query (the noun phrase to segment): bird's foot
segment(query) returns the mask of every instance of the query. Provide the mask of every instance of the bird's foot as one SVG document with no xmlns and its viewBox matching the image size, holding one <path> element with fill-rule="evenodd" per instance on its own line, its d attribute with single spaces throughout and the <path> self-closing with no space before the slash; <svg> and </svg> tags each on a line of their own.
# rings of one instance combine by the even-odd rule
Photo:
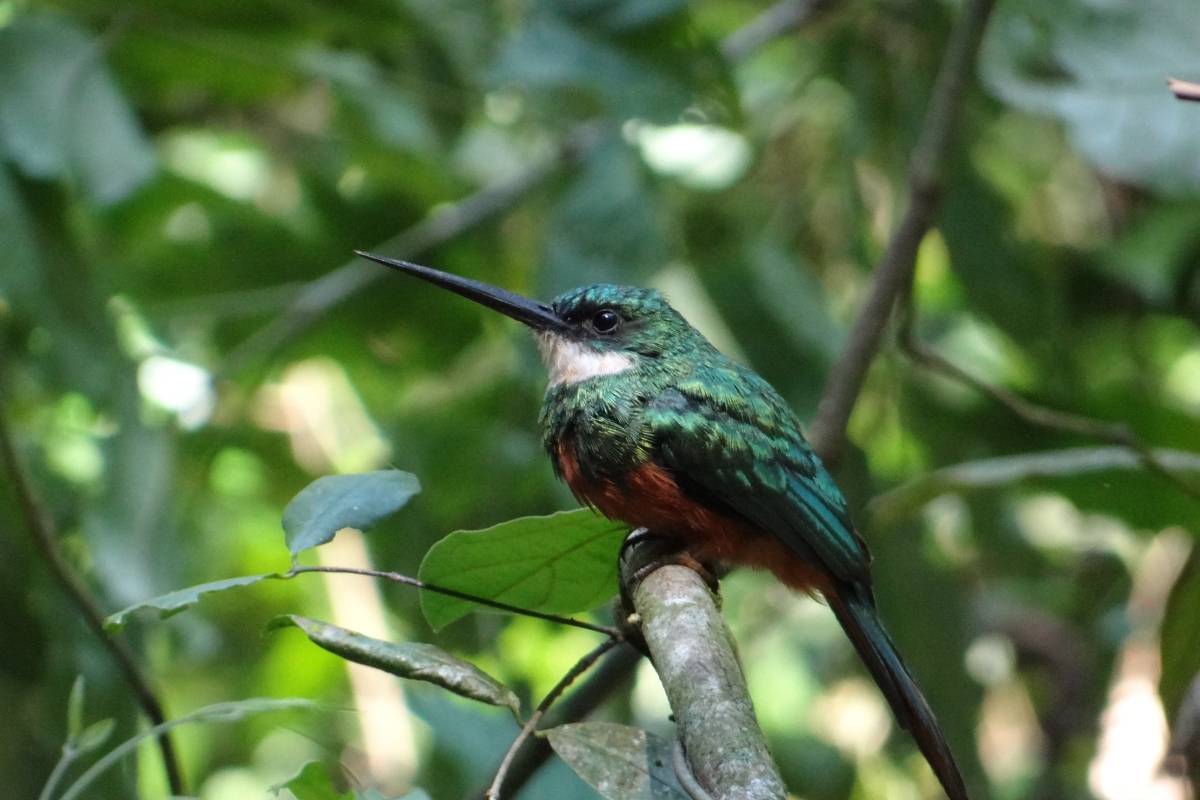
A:
<svg viewBox="0 0 1200 800">
<path fill-rule="evenodd" d="M 633 610 L 632 597 L 638 585 L 648 576 L 661 567 L 669 565 L 683 566 L 696 572 L 705 582 L 714 595 L 719 595 L 719 578 L 717 570 L 710 565 L 698 559 L 678 540 L 658 535 L 645 528 L 638 528 L 631 532 L 623 542 L 619 557 L 619 568 L 622 603 L 626 609 Z"/>
</svg>

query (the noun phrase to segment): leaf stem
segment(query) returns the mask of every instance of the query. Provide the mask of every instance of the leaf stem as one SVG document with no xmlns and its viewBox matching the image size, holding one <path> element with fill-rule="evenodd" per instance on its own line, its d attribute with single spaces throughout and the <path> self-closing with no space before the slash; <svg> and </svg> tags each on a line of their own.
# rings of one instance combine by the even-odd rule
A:
<svg viewBox="0 0 1200 800">
<path fill-rule="evenodd" d="M 528 609 L 430 583 L 399 573 L 363 568 L 328 566 L 298 566 L 283 574 L 283 578 L 290 578 L 300 574 L 311 573 L 330 573 L 359 575 L 380 578 L 416 588 L 471 602 L 511 613 L 530 617 L 591 631 L 605 636 L 615 643 L 625 640 L 622 632 L 614 627 L 601 625 L 558 615 Z"/>
<path fill-rule="evenodd" d="M 37 800 L 52 800 L 56 789 L 66 772 L 78 757 L 78 752 L 69 741 L 62 747 L 62 754 L 49 775 L 43 788 L 39 795 Z"/>
<path fill-rule="evenodd" d="M 590 668 L 596 661 L 620 642 L 619 638 L 611 638 L 598 645 L 586 654 L 568 671 L 542 700 L 518 734 L 508 749 L 485 796 L 489 800 L 500 800 L 501 788 L 510 766 L 521 747 L 532 734 L 549 708 L 576 679 Z"/>
<path fill-rule="evenodd" d="M 53 578 L 76 607 L 89 627 L 112 658 L 146 715 L 157 728 L 167 720 L 162 705 L 130 646 L 124 639 L 107 633 L 104 628 L 104 617 L 98 601 L 61 552 L 53 521 L 39 501 L 15 448 L 3 408 L 0 404 L 0 460 L 8 471 L 32 540 Z M 186 795 L 181 769 L 171 740 L 164 731 L 158 742 L 170 790 L 173 795 Z"/>
</svg>

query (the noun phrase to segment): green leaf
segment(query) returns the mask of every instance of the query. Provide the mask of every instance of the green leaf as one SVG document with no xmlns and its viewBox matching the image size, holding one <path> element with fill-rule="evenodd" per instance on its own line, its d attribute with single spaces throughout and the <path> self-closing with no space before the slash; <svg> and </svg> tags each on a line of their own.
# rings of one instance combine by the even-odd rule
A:
<svg viewBox="0 0 1200 800">
<path fill-rule="evenodd" d="M 100 758 L 75 781 L 61 796 L 58 800 L 77 800 L 98 777 L 111 768 L 125 756 L 136 749 L 141 742 L 181 726 L 198 722 L 233 723 L 257 714 L 297 710 L 309 710 L 318 707 L 313 701 L 301 698 L 251 698 L 243 700 L 219 703 L 204 707 L 187 715 L 153 726 L 126 740 Z"/>
<path fill-rule="evenodd" d="M 588 722 L 562 725 L 548 730 L 546 734 L 554 751 L 585 781 L 608 800 L 689 800 L 689 796 L 677 780 L 672 763 L 671 742 L 633 727 L 605 722 Z"/>
<path fill-rule="evenodd" d="M 351 792 L 340 793 L 334 788 L 332 778 L 325 764 L 319 761 L 309 761 L 302 766 L 298 773 L 289 779 L 270 787 L 269 791 L 276 795 L 285 788 L 298 800 L 352 800 L 354 796 Z"/>
<path fill-rule="evenodd" d="M 1196 15 L 1194 0 L 1146 0 L 1098 3 L 1075 0 L 1058 3 L 1023 0 L 1000 4 L 989 26 L 989 34 L 981 55 L 981 74 L 994 91 L 1009 103 L 1032 112 L 1052 115 L 1062 120 L 1073 143 L 1101 170 L 1124 180 L 1171 190 L 1200 188 L 1200 153 L 1195 146 L 1195 130 L 1200 113 L 1194 104 L 1175 101 L 1164 88 L 1165 76 L 1200 74 L 1200 15 Z"/>
<path fill-rule="evenodd" d="M 75 747 L 81 754 L 90 752 L 98 748 L 109 738 L 115 727 L 115 720 L 107 718 L 89 725 L 75 740 Z"/>
<path fill-rule="evenodd" d="M 0 32 L 0 150 L 28 176 L 39 178 L 75 177 L 96 202 L 109 203 L 121 200 L 154 172 L 154 152 L 123 96 L 119 92 L 103 60 L 106 48 L 93 37 L 56 16 L 21 14 Z"/>
<path fill-rule="evenodd" d="M 1160 630 L 1161 666 L 1159 692 L 1168 718 L 1173 720 L 1193 679 L 1200 673 L 1200 627 L 1195 623 L 1200 617 L 1200 546 L 1193 546 L 1190 557 L 1170 593 Z"/>
<path fill-rule="evenodd" d="M 385 470 L 360 474 L 327 476 L 317 479 L 296 495 L 284 510 L 283 525 L 289 550 L 293 555 L 328 542 L 343 528 L 353 528 L 363 531 L 368 530 L 379 521 L 400 509 L 421 489 L 415 475 L 397 470 Z"/>
<path fill-rule="evenodd" d="M 67 729 L 69 741 L 77 740 L 83 731 L 83 709 L 85 694 L 84 675 L 78 675 L 73 683 L 68 699 L 67 712 Z"/>
<path fill-rule="evenodd" d="M 178 590 L 144 601 L 132 605 L 107 617 L 104 622 L 105 630 L 111 632 L 118 630 L 125 625 L 132 614 L 143 609 L 158 611 L 158 619 L 164 619 L 181 612 L 197 604 L 202 595 L 254 584 L 267 579 L 279 579 L 284 577 L 276 572 L 256 575 L 242 576 L 209 582 Z"/>
<path fill-rule="evenodd" d="M 323 622 L 296 615 L 285 615 L 272 620 L 270 628 L 294 626 L 300 628 L 312 642 L 326 650 L 350 661 L 379 669 L 399 677 L 432 683 L 464 697 L 497 706 L 509 708 L 516 717 L 519 713 L 519 701 L 512 690 L 472 664 L 429 644 L 412 642 L 394 643 L 377 639 Z"/>
<path fill-rule="evenodd" d="M 568 615 L 592 609 L 614 595 L 617 590 L 617 557 L 628 527 L 606 519 L 587 508 L 544 516 L 519 518 L 479 531 L 452 532 L 429 549 L 418 573 L 423 581 L 531 610 Z M 472 602 L 421 591 L 421 606 L 431 626 L 437 631 L 477 608 Z"/>
</svg>

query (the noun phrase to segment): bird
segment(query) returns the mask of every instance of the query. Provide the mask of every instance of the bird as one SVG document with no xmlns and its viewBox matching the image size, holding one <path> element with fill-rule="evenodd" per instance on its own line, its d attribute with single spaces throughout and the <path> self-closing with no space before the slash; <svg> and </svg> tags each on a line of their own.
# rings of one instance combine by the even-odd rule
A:
<svg viewBox="0 0 1200 800">
<path fill-rule="evenodd" d="M 846 500 L 803 434 L 798 416 L 762 376 L 722 354 L 654 289 L 602 283 L 570 290 L 546 304 L 476 280 L 396 259 L 355 250 L 358 255 L 449 290 L 531 327 L 549 376 L 540 416 L 544 445 L 555 472 L 578 499 L 608 517 L 677 542 L 696 561 L 768 570 L 792 590 L 820 595 L 827 602 L 903 728 L 909 730 L 950 800 L 968 800 L 965 784 L 936 717 L 880 620 L 872 588 L 869 548 L 851 520 Z"/>
</svg>

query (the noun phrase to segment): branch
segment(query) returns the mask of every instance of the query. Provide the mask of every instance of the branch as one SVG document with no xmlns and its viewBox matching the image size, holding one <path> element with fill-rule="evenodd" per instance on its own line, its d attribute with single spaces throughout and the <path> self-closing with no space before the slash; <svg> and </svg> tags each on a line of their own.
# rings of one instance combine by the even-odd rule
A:
<svg viewBox="0 0 1200 800">
<path fill-rule="evenodd" d="M 485 794 L 486 800 L 500 800 L 502 788 L 509 770 L 522 746 L 536 730 L 539 723 L 548 710 L 577 678 L 585 672 L 600 658 L 622 641 L 614 638 L 602 642 L 585 655 L 568 671 L 542 700 L 520 731 L 505 754 L 496 773 L 494 778 Z"/>
<path fill-rule="evenodd" d="M 1124 446 L 1072 448 L 992 458 L 962 463 L 938 469 L 873 498 L 868 505 L 868 514 L 872 521 L 871 525 L 884 527 L 907 515 L 942 494 L 1000 487 L 1028 479 L 1068 477 L 1113 470 L 1135 470 L 1143 467 L 1141 456 Z M 1185 472 L 1200 476 L 1200 454 L 1170 449 L 1157 449 L 1152 452 L 1156 462 L 1177 477 Z"/>
<path fill-rule="evenodd" d="M 40 503 L 15 448 L 4 411 L 0 406 L 0 458 L 9 474 L 12 486 L 17 496 L 32 541 L 59 587 L 80 612 L 89 627 L 109 654 L 143 710 L 155 727 L 167 722 L 162 705 L 132 650 L 124 639 L 108 634 L 103 627 L 104 616 L 97 601 L 83 580 L 77 575 L 60 550 L 53 521 Z M 171 793 L 176 796 L 185 794 L 182 772 L 169 734 L 164 730 L 157 739 Z"/>
<path fill-rule="evenodd" d="M 900 334 L 901 349 L 918 363 L 982 393 L 1031 425 L 1092 438 L 1125 448 L 1134 453 L 1146 469 L 1164 479 L 1195 499 L 1200 500 L 1200 486 L 1181 477 L 1143 440 L 1126 424 L 1093 419 L 1082 415 L 1060 411 L 1036 404 L 1005 388 L 987 383 L 953 363 L 921 341 L 915 334 L 916 314 L 910 283 L 903 299 L 904 308 Z"/>
<path fill-rule="evenodd" d="M 738 798 L 742 800 L 783 800 L 787 793 L 758 725 L 732 638 L 703 579 L 695 570 L 671 563 L 651 571 L 632 591 L 632 599 L 644 639 L 667 695 L 691 771 L 704 790 L 714 798 Z M 640 542 L 627 548 L 632 558 L 622 564 L 622 582 L 628 584 L 644 567 L 644 551 L 653 549 L 653 540 L 647 548 Z"/>
<path fill-rule="evenodd" d="M 1200 102 L 1200 83 L 1191 82 L 1169 77 L 1167 80 L 1168 86 L 1177 99 L 1185 101 L 1195 101 Z"/>
<path fill-rule="evenodd" d="M 913 272 L 919 245 L 933 223 L 940 189 L 942 163 L 947 156 L 952 132 L 987 20 L 993 7 L 993 0 L 969 0 L 956 24 L 936 78 L 926 116 L 911 159 L 907 211 L 891 237 L 876 270 L 871 289 L 848 339 L 844 352 L 832 369 L 811 428 L 810 438 L 816 451 L 830 465 L 836 464 L 844 447 L 846 426 L 872 361 L 878 349 L 894 303 Z"/>
</svg>

